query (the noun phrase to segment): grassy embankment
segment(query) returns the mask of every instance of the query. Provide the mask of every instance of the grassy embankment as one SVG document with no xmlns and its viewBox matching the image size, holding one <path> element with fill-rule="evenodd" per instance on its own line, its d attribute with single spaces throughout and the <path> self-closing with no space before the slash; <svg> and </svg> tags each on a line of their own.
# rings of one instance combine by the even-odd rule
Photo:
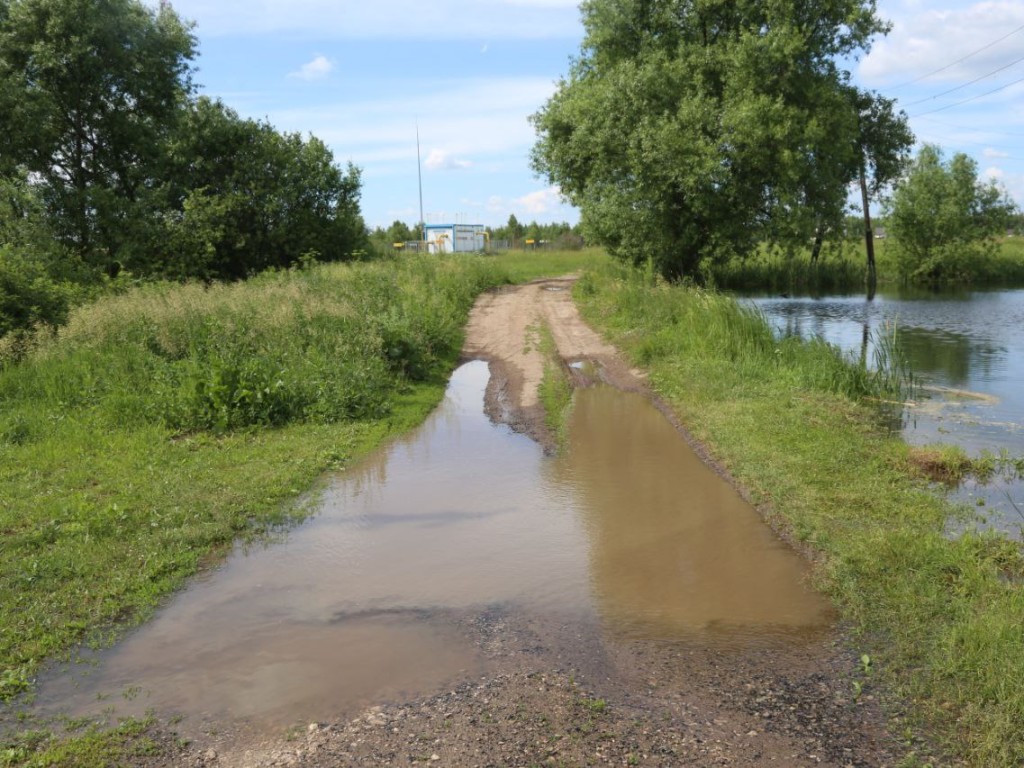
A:
<svg viewBox="0 0 1024 768">
<path fill-rule="evenodd" d="M 319 266 L 303 271 L 263 275 L 245 283 L 213 286 L 160 284 L 147 286 L 76 309 L 56 338 L 40 338 L 25 360 L 2 360 L 0 380 L 0 700 L 28 691 L 40 663 L 71 651 L 79 643 L 106 644 L 128 625 L 143 620 L 192 574 L 226 552 L 233 541 L 303 517 L 309 511 L 295 505 L 325 469 L 342 467 L 395 433 L 419 423 L 439 400 L 459 353 L 466 316 L 478 292 L 498 284 L 569 271 L 604 256 L 592 251 L 572 253 L 512 253 L 489 257 L 406 257 L 379 263 Z M 0 746 L 0 764 L 47 763 L 45 733 Z M 74 765 L 74 749 L 57 763 Z"/>
<path fill-rule="evenodd" d="M 723 296 L 698 290 L 667 287 L 615 269 L 593 272 L 577 285 L 576 295 L 587 319 L 650 373 L 653 386 L 669 401 L 692 430 L 769 511 L 772 520 L 821 556 L 817 572 L 822 588 L 832 595 L 855 628 L 858 648 L 871 657 L 873 674 L 884 674 L 896 693 L 915 703 L 914 711 L 973 766 L 1012 766 L 1024 762 L 1024 589 L 1024 559 L 1018 544 L 995 535 L 969 533 L 953 540 L 943 533 L 949 507 L 913 476 L 909 446 L 879 426 L 876 409 L 862 399 L 877 384 L 836 366 L 818 344 L 775 340 L 761 319 Z"/>
<path fill-rule="evenodd" d="M 823 252 L 817 265 L 810 264 L 809 249 L 788 258 L 782 254 L 762 249 L 747 260 L 730 262 L 713 268 L 712 277 L 716 286 L 726 290 L 745 290 L 781 293 L 837 293 L 862 291 L 865 283 L 866 264 L 865 245 L 861 242 L 847 242 L 839 249 L 832 248 Z M 994 257 L 981 266 L 972 285 L 976 287 L 1024 286 L 1024 237 L 1003 238 Z M 877 279 L 883 285 L 900 283 L 900 279 L 892 239 L 875 240 Z"/>
</svg>

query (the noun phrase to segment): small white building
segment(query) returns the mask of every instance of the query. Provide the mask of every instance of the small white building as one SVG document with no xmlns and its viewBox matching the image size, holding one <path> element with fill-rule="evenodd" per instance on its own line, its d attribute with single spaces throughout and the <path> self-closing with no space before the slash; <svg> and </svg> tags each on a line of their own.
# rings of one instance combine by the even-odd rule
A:
<svg viewBox="0 0 1024 768">
<path fill-rule="evenodd" d="M 427 224 L 424 229 L 429 253 L 476 252 L 486 250 L 486 233 L 484 225 L 456 224 Z"/>
</svg>

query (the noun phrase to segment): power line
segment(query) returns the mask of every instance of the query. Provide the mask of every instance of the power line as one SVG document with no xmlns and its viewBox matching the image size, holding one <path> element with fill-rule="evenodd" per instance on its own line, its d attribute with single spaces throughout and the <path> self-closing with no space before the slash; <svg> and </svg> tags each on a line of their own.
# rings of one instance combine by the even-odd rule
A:
<svg viewBox="0 0 1024 768">
<path fill-rule="evenodd" d="M 977 126 L 966 126 L 956 125 L 925 117 L 924 121 L 948 128 L 959 130 L 984 133 L 1017 138 L 1024 138 L 1024 133 L 1018 133 L 995 130 L 988 128 L 980 128 Z"/>
<path fill-rule="evenodd" d="M 893 91 L 921 81 L 946 70 L 990 48 L 1024 29 L 1023 24 L 1005 35 L 997 39 L 953 62 L 933 71 L 909 81 L 882 90 Z"/>
<path fill-rule="evenodd" d="M 1024 82 L 1024 78 L 1010 82 L 990 91 L 941 107 L 914 115 L 910 115 L 911 119 L 931 114 L 949 109 L 994 94 L 1020 82 Z"/>
<path fill-rule="evenodd" d="M 999 147 L 993 146 L 993 142 L 978 142 L 957 138 L 946 137 L 938 139 L 941 144 L 961 146 L 965 145 L 982 148 L 995 151 L 1000 154 L 990 155 L 981 154 L 986 158 L 995 161 L 1004 160 L 1023 161 L 1024 157 L 1002 152 Z M 1010 151 L 1020 151 L 1021 147 L 1010 147 Z"/>
<path fill-rule="evenodd" d="M 1019 63 L 1024 60 L 1024 57 L 1021 58 L 968 82 L 929 97 L 903 105 L 904 107 L 908 107 L 924 103 L 939 98 L 967 87 L 982 80 L 986 79 Z"/>
</svg>

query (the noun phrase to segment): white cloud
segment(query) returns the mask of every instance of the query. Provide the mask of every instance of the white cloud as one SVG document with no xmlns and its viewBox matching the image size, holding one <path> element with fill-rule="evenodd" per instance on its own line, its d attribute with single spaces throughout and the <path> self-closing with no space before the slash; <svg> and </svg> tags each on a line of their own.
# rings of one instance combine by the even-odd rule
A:
<svg viewBox="0 0 1024 768">
<path fill-rule="evenodd" d="M 562 196 L 557 186 L 550 186 L 510 199 L 497 195 L 490 196 L 483 207 L 489 213 L 504 222 L 509 214 L 515 214 L 518 219 L 525 221 L 534 220 L 545 221 L 566 220 L 578 218 L 575 210 Z"/>
<path fill-rule="evenodd" d="M 1024 24 L 1024 3 L 1019 0 L 989 0 L 953 8 L 936 7 L 905 0 L 902 4 L 894 1 L 881 9 L 881 15 L 890 17 L 894 28 L 887 37 L 876 42 L 872 50 L 861 62 L 860 75 L 870 84 L 883 87 L 888 84 L 904 83 L 945 67 L 1005 36 L 1014 29 Z M 1010 36 L 998 43 L 921 81 L 918 85 L 925 87 L 965 81 L 984 75 L 1020 57 L 1023 32 Z"/>
<path fill-rule="evenodd" d="M 1024 173 L 1011 173 L 998 166 L 992 166 L 984 169 L 979 176 L 985 180 L 994 182 L 1008 193 L 1013 200 L 1019 204 L 1024 202 Z"/>
<path fill-rule="evenodd" d="M 532 215 L 542 215 L 547 214 L 564 205 L 560 190 L 556 185 L 545 189 L 535 191 L 513 200 L 517 207 Z"/>
<path fill-rule="evenodd" d="M 470 161 L 453 156 L 450 152 L 442 149 L 435 148 L 430 150 L 424 164 L 428 170 L 457 170 L 469 168 L 473 165 Z"/>
<path fill-rule="evenodd" d="M 334 69 L 333 63 L 323 55 L 318 55 L 310 61 L 305 64 L 298 70 L 290 73 L 288 77 L 308 81 L 313 81 L 325 79 Z"/>
<path fill-rule="evenodd" d="M 354 2 L 347 0 L 265 0 L 257 3 L 246 0 L 174 0 L 174 7 L 183 18 L 196 21 L 200 36 L 271 34 L 309 35 L 322 39 L 470 39 L 530 39 L 580 36 L 581 28 L 576 0 L 436 0 L 426 3 L 421 0 L 387 0 L 383 2 Z"/>
<path fill-rule="evenodd" d="M 986 158 L 1005 158 L 1010 157 L 1009 153 L 1003 151 L 988 147 L 983 150 L 982 155 Z"/>
<path fill-rule="evenodd" d="M 270 111 L 268 117 L 274 125 L 283 130 L 311 132 L 332 146 L 340 158 L 351 157 L 359 166 L 374 162 L 411 163 L 415 169 L 417 124 L 424 147 L 425 167 L 442 168 L 451 163 L 467 163 L 466 158 L 484 159 L 513 154 L 522 166 L 536 135 L 525 117 L 537 110 L 554 91 L 555 85 L 549 78 L 485 78 L 448 82 L 421 83 L 407 82 L 405 92 L 386 99 L 356 102 L 341 101 L 296 109 Z"/>
</svg>

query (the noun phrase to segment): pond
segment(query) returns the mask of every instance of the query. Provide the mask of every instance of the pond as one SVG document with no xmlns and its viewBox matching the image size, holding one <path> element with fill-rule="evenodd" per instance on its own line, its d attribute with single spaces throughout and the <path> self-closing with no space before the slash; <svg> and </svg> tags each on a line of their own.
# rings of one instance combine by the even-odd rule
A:
<svg viewBox="0 0 1024 768">
<path fill-rule="evenodd" d="M 741 299 L 759 308 L 779 334 L 819 335 L 856 357 L 874 358 L 872 346 L 878 334 L 896 330 L 915 376 L 923 386 L 916 402 L 904 409 L 903 436 L 911 444 L 955 443 L 975 457 L 985 450 L 998 454 L 1004 450 L 1014 457 L 1024 456 L 1024 289 L 933 291 L 906 288 L 881 290 L 872 300 L 860 295 L 814 297 L 746 296 Z M 1024 520 L 1024 482 L 1003 477 L 982 486 L 970 481 L 952 494 L 954 500 L 970 505 L 979 515 L 982 523 L 1018 536 Z"/>
</svg>

